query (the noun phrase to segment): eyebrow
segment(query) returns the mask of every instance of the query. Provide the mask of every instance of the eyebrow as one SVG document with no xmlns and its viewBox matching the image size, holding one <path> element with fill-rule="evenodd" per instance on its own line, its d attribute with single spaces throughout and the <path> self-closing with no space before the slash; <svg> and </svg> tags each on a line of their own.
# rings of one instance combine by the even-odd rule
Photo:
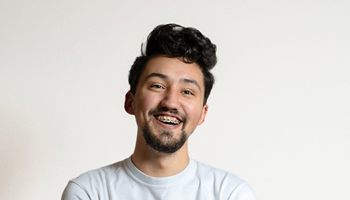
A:
<svg viewBox="0 0 350 200">
<path fill-rule="evenodd" d="M 196 80 L 186 78 L 182 78 L 181 80 L 180 78 L 180 82 L 189 83 L 194 85 L 200 89 L 201 91 L 201 88 L 199 84 Z M 167 75 L 159 73 L 152 73 L 146 76 L 146 80 L 151 78 L 153 77 L 157 77 L 163 79 L 169 79 Z"/>
<path fill-rule="evenodd" d="M 165 75 L 160 73 L 152 73 L 148 75 L 147 75 L 145 79 L 147 80 L 148 79 L 154 77 L 158 77 L 164 79 L 168 79 L 168 76 Z"/>
</svg>

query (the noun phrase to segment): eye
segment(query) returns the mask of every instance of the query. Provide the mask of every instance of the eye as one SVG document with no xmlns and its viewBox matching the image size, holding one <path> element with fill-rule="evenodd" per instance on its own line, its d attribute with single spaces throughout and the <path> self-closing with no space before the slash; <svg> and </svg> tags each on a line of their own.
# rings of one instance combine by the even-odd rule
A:
<svg viewBox="0 0 350 200">
<path fill-rule="evenodd" d="M 185 89 L 183 92 L 183 94 L 184 94 L 188 96 L 194 96 L 194 93 L 190 90 L 189 89 Z"/>
<path fill-rule="evenodd" d="M 165 88 L 162 84 L 158 83 L 155 83 L 151 84 L 150 88 L 157 89 L 164 89 Z"/>
</svg>

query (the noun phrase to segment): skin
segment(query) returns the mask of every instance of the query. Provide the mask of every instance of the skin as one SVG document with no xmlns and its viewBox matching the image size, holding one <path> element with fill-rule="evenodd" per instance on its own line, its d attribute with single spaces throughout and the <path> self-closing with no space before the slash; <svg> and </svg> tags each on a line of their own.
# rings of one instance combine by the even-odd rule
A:
<svg viewBox="0 0 350 200">
<path fill-rule="evenodd" d="M 174 175 L 185 169 L 189 162 L 188 147 L 188 142 L 186 141 L 183 146 L 173 153 L 166 153 L 156 150 L 146 143 L 143 133 L 144 127 L 148 126 L 152 134 L 163 144 L 174 143 L 180 139 L 181 134 L 185 134 L 187 138 L 191 135 L 197 126 L 203 123 L 208 109 L 208 105 L 203 105 L 204 93 L 204 84 L 203 75 L 197 63 L 185 63 L 179 58 L 171 58 L 163 56 L 158 56 L 149 60 L 143 72 L 140 77 L 135 94 L 128 92 L 125 98 L 125 110 L 130 114 L 135 116 L 138 129 L 135 148 L 131 158 L 136 167 L 148 175 L 157 177 L 161 177 Z M 158 120 L 158 116 L 174 117 L 182 122 L 177 125 L 169 125 Z"/>
</svg>

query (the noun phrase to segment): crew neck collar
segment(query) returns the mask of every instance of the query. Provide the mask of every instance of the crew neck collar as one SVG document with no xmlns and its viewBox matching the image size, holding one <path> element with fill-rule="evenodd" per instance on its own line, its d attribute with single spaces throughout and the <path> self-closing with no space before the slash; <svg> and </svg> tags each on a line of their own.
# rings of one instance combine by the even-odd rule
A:
<svg viewBox="0 0 350 200">
<path fill-rule="evenodd" d="M 191 179 L 193 174 L 195 173 L 196 167 L 196 163 L 191 159 L 190 159 L 188 164 L 185 169 L 180 172 L 177 174 L 171 176 L 163 177 L 156 177 L 150 176 L 146 174 L 137 168 L 134 164 L 131 159 L 131 157 L 130 157 L 125 160 L 125 162 L 126 166 L 132 176 L 138 180 L 148 185 L 159 186 L 168 186 L 174 184 L 178 184 L 180 180 L 181 181 L 185 181 Z"/>
</svg>

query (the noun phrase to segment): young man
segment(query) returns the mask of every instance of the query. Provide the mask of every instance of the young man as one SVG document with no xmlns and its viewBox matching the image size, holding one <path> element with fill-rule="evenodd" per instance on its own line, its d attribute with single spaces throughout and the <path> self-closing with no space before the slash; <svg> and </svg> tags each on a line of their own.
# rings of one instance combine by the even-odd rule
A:
<svg viewBox="0 0 350 200">
<path fill-rule="evenodd" d="M 69 182 L 62 196 L 63 200 L 189 200 L 255 200 L 254 193 L 244 181 L 229 173 L 198 162 L 189 158 L 187 138 L 192 134 L 196 127 L 204 121 L 208 107 L 206 103 L 214 82 L 214 78 L 210 71 L 216 65 L 216 46 L 196 29 L 183 27 L 175 24 L 158 25 L 148 36 L 146 47 L 141 56 L 137 57 L 131 68 L 129 76 L 130 89 L 125 98 L 125 109 L 127 113 L 134 115 L 137 123 L 137 139 L 134 152 L 129 158 L 106 167 L 90 171 Z"/>
</svg>

